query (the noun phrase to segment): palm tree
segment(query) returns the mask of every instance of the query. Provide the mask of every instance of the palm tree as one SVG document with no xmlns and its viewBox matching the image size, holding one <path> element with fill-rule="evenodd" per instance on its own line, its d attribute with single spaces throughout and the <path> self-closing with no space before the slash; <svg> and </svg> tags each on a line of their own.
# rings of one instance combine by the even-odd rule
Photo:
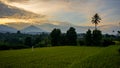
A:
<svg viewBox="0 0 120 68">
<path fill-rule="evenodd" d="M 101 18 L 100 17 L 97 13 L 92 17 L 92 23 L 95 24 L 95 30 L 97 30 L 97 26 L 99 22 L 100 23 Z"/>
</svg>

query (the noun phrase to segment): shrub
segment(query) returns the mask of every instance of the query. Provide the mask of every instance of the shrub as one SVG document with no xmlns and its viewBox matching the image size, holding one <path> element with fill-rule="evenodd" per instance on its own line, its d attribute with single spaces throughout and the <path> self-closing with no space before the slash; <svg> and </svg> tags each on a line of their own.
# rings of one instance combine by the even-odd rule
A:
<svg viewBox="0 0 120 68">
<path fill-rule="evenodd" d="M 29 46 L 26 46 L 22 44 L 16 44 L 18 45 L 14 44 L 10 46 L 9 45 L 9 49 L 18 49 L 29 48 Z"/>
<path fill-rule="evenodd" d="M 115 42 L 111 41 L 113 40 L 108 39 L 104 39 L 102 43 L 103 46 L 115 45 Z"/>
<path fill-rule="evenodd" d="M 0 50 L 5 50 L 14 49 L 18 49 L 27 48 L 29 47 L 22 44 L 16 44 L 4 43 L 0 43 Z"/>
<path fill-rule="evenodd" d="M 8 44 L 6 43 L 1 43 L 0 41 L 0 50 L 8 50 L 9 48 Z"/>
<path fill-rule="evenodd" d="M 32 38 L 30 37 L 26 37 L 24 43 L 24 45 L 31 47 L 32 45 Z"/>
<path fill-rule="evenodd" d="M 45 41 L 43 41 L 39 42 L 39 43 L 34 46 L 36 47 L 47 47 L 47 44 L 46 46 Z"/>
</svg>

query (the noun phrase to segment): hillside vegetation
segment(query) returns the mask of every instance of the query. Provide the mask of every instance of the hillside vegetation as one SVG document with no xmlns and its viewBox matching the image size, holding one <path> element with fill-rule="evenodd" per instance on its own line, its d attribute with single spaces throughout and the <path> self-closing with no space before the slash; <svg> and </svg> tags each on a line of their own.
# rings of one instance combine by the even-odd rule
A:
<svg viewBox="0 0 120 68">
<path fill-rule="evenodd" d="M 31 49 L 12 50 L 10 50 L 0 51 L 0 68 L 120 68 L 120 54 L 118 52 L 118 48 L 119 50 L 120 46 L 114 45 L 116 46 L 102 47 L 95 47 L 75 46 L 68 46 L 52 47 L 40 48 L 36 48 L 32 51 Z"/>
</svg>

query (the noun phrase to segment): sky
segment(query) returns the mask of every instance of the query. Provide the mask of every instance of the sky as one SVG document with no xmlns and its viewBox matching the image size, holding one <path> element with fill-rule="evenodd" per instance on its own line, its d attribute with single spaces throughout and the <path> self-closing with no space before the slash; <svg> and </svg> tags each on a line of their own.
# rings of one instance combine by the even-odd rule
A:
<svg viewBox="0 0 120 68">
<path fill-rule="evenodd" d="M 98 13 L 101 18 L 102 19 L 100 24 L 99 25 L 115 24 L 117 25 L 120 21 L 120 9 L 119 4 L 120 6 L 120 0 L 0 0 L 1 1 L 9 5 L 17 7 L 21 9 L 25 9 L 24 10 L 32 12 L 38 15 L 45 15 L 42 17 L 33 18 L 32 20 L 27 21 L 23 19 L 15 18 L 10 19 L 9 17 L 5 18 L 0 18 L 0 19 L 2 22 L 2 24 L 14 22 L 16 23 L 18 22 L 26 22 L 33 23 L 33 24 L 37 22 L 39 24 L 43 23 L 42 24 L 47 22 L 47 23 L 59 25 L 62 24 L 67 23 L 75 25 L 84 26 L 94 26 L 91 22 L 91 20 L 92 16 L 96 13 Z M 17 19 L 17 22 L 16 21 Z"/>
</svg>

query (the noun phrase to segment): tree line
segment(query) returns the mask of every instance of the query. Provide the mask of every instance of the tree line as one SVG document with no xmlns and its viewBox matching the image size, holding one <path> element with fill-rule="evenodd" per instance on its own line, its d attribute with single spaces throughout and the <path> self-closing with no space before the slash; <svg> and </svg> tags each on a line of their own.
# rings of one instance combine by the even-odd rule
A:
<svg viewBox="0 0 120 68">
<path fill-rule="evenodd" d="M 60 29 L 55 29 L 57 28 L 53 29 L 54 30 L 50 33 L 51 41 L 52 46 L 56 46 L 67 45 L 77 45 L 77 34 L 75 30 L 75 28 L 71 27 L 70 28 L 67 32 L 62 34 Z"/>
<path fill-rule="evenodd" d="M 17 33 L 0 33 L 0 50 L 13 49 L 29 48 L 34 46 L 35 47 L 41 47 L 56 46 L 78 46 L 76 45 L 84 46 L 82 45 L 89 46 L 106 46 L 113 45 L 116 43 L 113 41 L 119 41 L 120 43 L 120 31 L 118 31 L 119 36 L 109 35 L 108 34 L 104 35 L 101 33 L 103 32 L 97 29 L 97 25 L 99 24 L 101 20 L 100 16 L 96 13 L 92 18 L 91 22 L 94 24 L 95 24 L 95 29 L 93 31 L 89 29 L 88 30 L 85 34 L 83 34 L 82 38 L 78 38 L 78 35 L 75 28 L 74 27 L 70 27 L 66 32 L 67 33 L 62 33 L 60 29 L 55 28 L 49 33 L 43 33 L 35 35 L 26 34 L 22 34 L 19 30 Z"/>
</svg>

